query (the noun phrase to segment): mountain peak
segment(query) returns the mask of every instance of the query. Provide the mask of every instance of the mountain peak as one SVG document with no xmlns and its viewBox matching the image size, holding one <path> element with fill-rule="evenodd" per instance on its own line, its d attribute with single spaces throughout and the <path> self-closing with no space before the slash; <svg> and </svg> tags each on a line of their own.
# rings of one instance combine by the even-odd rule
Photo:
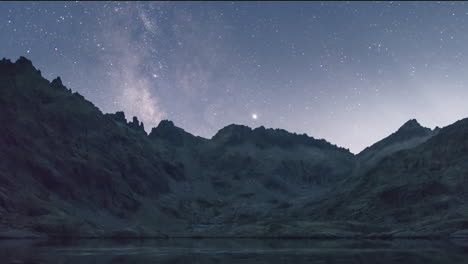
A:
<svg viewBox="0 0 468 264">
<path fill-rule="evenodd" d="M 5 75 L 5 73 L 12 74 L 19 71 L 31 70 L 37 71 L 34 67 L 31 61 L 26 58 L 22 56 L 21 56 L 13 63 L 11 60 L 4 58 L 0 61 L 0 69 Z"/>
<path fill-rule="evenodd" d="M 171 128 L 176 127 L 173 122 L 174 121 L 166 120 L 161 120 L 157 127 L 158 128 L 160 129 L 165 128 Z"/>
<path fill-rule="evenodd" d="M 385 148 L 389 148 L 393 149 L 389 152 L 394 152 L 402 148 L 408 148 L 413 147 L 423 142 L 432 136 L 437 133 L 437 131 L 433 131 L 429 128 L 421 126 L 419 122 L 415 119 L 410 119 L 401 126 L 398 130 L 387 137 L 370 146 L 366 148 L 358 154 L 363 160 L 369 159 L 380 152 L 381 153 Z"/>
<path fill-rule="evenodd" d="M 393 137 L 395 137 L 401 140 L 402 139 L 407 139 L 412 137 L 425 136 L 426 136 L 432 133 L 432 131 L 430 128 L 424 127 L 415 119 L 410 119 L 399 128 L 393 135 Z"/>
<path fill-rule="evenodd" d="M 419 122 L 415 119 L 410 119 L 401 126 L 398 130 L 399 131 L 405 131 L 417 129 L 426 129 L 425 127 L 421 126 Z"/>
<path fill-rule="evenodd" d="M 307 134 L 300 134 L 292 133 L 286 130 L 282 129 L 265 128 L 263 125 L 254 129 L 244 125 L 231 124 L 218 131 L 212 138 L 212 140 L 223 145 L 236 145 L 248 142 L 254 144 L 258 147 L 267 148 L 265 147 L 277 146 L 285 148 L 289 148 L 300 145 L 310 147 L 314 147 L 320 149 L 336 150 L 350 154 L 349 150 L 337 146 L 330 143 L 323 139 L 317 139 L 307 136 Z"/>
<path fill-rule="evenodd" d="M 158 138 L 166 140 L 176 146 L 194 145 L 203 140 L 201 137 L 197 137 L 187 132 L 183 129 L 175 125 L 172 121 L 168 120 L 161 120 L 157 127 L 153 128 L 152 129 L 149 135 L 150 138 Z"/>
<path fill-rule="evenodd" d="M 62 81 L 60 77 L 58 77 L 54 79 L 51 83 L 53 85 L 59 86 L 63 86 L 63 85 Z"/>
<path fill-rule="evenodd" d="M 31 61 L 25 57 L 21 56 L 20 56 L 18 60 L 15 63 L 15 64 L 20 65 L 24 65 L 33 66 L 32 61 Z"/>
<path fill-rule="evenodd" d="M 37 76 L 37 73 L 41 78 L 41 72 L 35 68 L 30 60 L 25 57 L 21 56 L 15 61 L 17 62 L 12 63 L 9 59 L 3 58 L 0 62 L 0 70 L 1 70 L 3 74 L 14 74 L 18 72 L 26 73 L 27 74 L 31 74 L 31 72 L 33 76 Z"/>
<path fill-rule="evenodd" d="M 238 144 L 244 142 L 251 134 L 252 130 L 249 126 L 235 124 L 231 124 L 219 130 L 212 138 L 212 140 L 229 144 Z"/>
<path fill-rule="evenodd" d="M 9 65 L 13 64 L 10 59 L 8 59 L 4 57 L 0 60 L 0 65 L 4 65 L 8 64 Z"/>
<path fill-rule="evenodd" d="M 137 130 L 138 131 L 140 131 L 146 133 L 144 129 L 144 125 L 142 121 L 141 123 L 136 116 L 134 116 L 131 122 L 128 122 L 128 126 L 133 128 Z"/>
<path fill-rule="evenodd" d="M 114 120 L 121 123 L 126 124 L 127 124 L 126 118 L 125 117 L 125 113 L 122 111 L 118 111 L 112 114 L 111 113 L 107 114 L 106 115 L 110 117 Z"/>
<path fill-rule="evenodd" d="M 214 137 L 215 137 L 219 134 L 232 133 L 248 132 L 253 130 L 249 127 L 244 125 L 234 124 L 230 124 L 219 130 Z"/>
</svg>

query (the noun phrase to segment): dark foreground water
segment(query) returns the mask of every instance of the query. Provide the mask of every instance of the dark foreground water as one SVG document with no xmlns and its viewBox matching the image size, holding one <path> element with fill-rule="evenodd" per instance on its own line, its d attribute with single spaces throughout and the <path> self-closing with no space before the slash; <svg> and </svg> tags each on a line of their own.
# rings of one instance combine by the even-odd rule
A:
<svg viewBox="0 0 468 264">
<path fill-rule="evenodd" d="M 93 264 L 115 263 L 128 264 L 157 263 L 201 263 L 205 264 L 216 263 L 242 263 L 278 264 L 289 263 L 299 264 L 306 263 L 356 263 L 365 264 L 386 263 L 413 264 L 422 263 L 426 264 L 435 263 L 468 263 L 468 241 L 432 240 L 288 240 L 212 239 L 195 240 L 185 239 L 171 239 L 167 240 L 123 241 L 91 240 L 65 241 L 11 240 L 0 240 L 0 263 L 28 263 Z"/>
</svg>

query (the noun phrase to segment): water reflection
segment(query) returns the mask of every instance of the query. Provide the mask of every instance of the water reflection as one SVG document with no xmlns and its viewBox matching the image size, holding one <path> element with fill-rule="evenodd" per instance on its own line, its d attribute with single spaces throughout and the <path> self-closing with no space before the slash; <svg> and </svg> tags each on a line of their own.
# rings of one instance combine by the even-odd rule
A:
<svg viewBox="0 0 468 264">
<path fill-rule="evenodd" d="M 6 240 L 0 241 L 0 263 L 27 263 L 31 264 L 54 263 L 86 264 L 91 263 L 101 264 L 114 263 L 130 264 L 151 263 L 198 263 L 202 264 L 223 263 L 257 263 L 280 264 L 293 263 L 297 264 L 308 263 L 358 263 L 362 264 L 387 263 L 429 264 L 434 263 L 468 263 L 468 242 L 460 240 L 456 241 L 434 240 L 292 240 L 208 239 L 197 240 L 183 239 L 170 239 L 166 240 L 139 240 L 123 241 L 93 240 L 57 241 L 19 240 Z"/>
</svg>

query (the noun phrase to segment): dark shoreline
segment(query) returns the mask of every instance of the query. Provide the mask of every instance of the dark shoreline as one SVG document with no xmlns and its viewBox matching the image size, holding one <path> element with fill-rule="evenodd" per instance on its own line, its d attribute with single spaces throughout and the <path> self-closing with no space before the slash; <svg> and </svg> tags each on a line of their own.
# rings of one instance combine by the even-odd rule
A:
<svg viewBox="0 0 468 264">
<path fill-rule="evenodd" d="M 175 240 L 182 239 L 205 240 L 229 239 L 238 240 L 236 239 L 247 240 L 251 239 L 254 240 L 440 240 L 453 239 L 468 240 L 468 237 L 446 236 L 387 236 L 383 235 L 384 236 L 307 236 L 284 236 L 280 237 L 270 236 L 169 236 L 165 237 L 159 236 L 135 237 L 111 237 L 107 236 L 103 237 L 91 236 L 42 236 L 8 237 L 4 236 L 0 238 L 0 240 L 74 240 L 108 240 L 112 241 L 135 240 Z"/>
</svg>

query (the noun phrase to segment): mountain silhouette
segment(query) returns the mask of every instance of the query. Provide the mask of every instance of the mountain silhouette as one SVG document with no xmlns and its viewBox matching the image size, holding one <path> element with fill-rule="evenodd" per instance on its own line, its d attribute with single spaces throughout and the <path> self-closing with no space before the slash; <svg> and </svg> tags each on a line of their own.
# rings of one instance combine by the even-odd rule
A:
<svg viewBox="0 0 468 264">
<path fill-rule="evenodd" d="M 147 135 L 143 123 L 134 116 L 129 123 L 123 112 L 105 114 L 79 94 L 65 87 L 60 78 L 47 81 L 28 59 L 20 57 L 15 63 L 3 58 L 0 64 L 0 237 L 38 237 L 47 236 L 70 237 L 383 237 L 458 236 L 468 230 L 468 120 L 464 119 L 444 128 L 432 130 L 421 126 L 416 120 L 410 120 L 394 133 L 356 155 L 325 140 L 297 134 L 280 129 L 256 128 L 233 124 L 223 128 L 210 139 L 194 136 L 165 119 Z"/>
</svg>

